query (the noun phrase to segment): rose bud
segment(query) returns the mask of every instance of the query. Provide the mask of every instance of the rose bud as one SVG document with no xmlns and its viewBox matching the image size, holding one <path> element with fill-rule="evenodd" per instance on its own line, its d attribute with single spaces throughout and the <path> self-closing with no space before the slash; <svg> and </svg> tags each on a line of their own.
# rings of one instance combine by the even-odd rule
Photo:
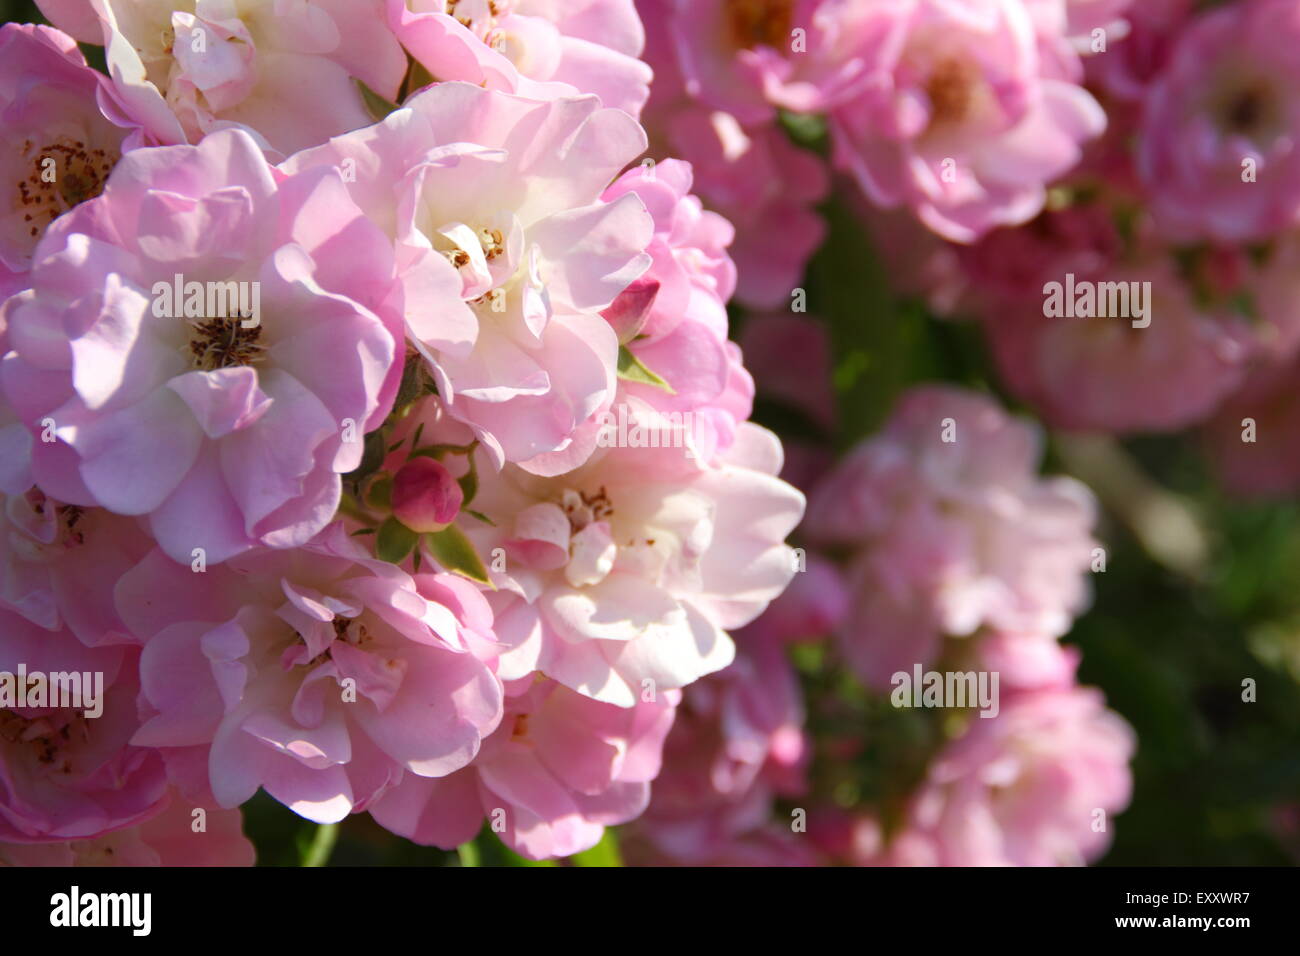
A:
<svg viewBox="0 0 1300 956">
<path fill-rule="evenodd" d="M 441 531 L 450 525 L 458 513 L 463 501 L 463 492 L 458 482 L 441 462 L 426 456 L 409 459 L 394 475 L 391 499 L 393 515 L 406 527 L 418 533 Z"/>
<path fill-rule="evenodd" d="M 604 310 L 600 314 L 607 320 L 618 336 L 620 344 L 626 344 L 634 339 L 646 323 L 659 291 L 660 283 L 657 279 L 640 278 L 635 280 Z"/>
</svg>

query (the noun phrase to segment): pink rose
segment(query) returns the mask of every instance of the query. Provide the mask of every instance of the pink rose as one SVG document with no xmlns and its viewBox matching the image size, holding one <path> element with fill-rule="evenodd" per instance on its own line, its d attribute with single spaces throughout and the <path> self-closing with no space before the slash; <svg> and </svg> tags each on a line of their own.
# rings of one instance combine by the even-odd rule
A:
<svg viewBox="0 0 1300 956">
<path fill-rule="evenodd" d="M 364 434 L 387 416 L 400 379 L 401 308 L 390 244 L 349 200 L 338 171 L 322 170 L 277 180 L 251 138 L 233 130 L 211 134 L 199 145 L 133 151 L 118 164 L 104 194 L 63 216 L 39 246 L 30 289 L 5 302 L 9 348 L 0 376 L 6 398 L 29 429 L 32 477 L 44 493 L 68 505 L 98 505 L 118 514 L 145 516 L 152 534 L 174 560 L 215 563 L 256 545 L 291 547 L 306 541 L 332 519 L 340 494 L 340 476 L 360 464 Z"/>
<path fill-rule="evenodd" d="M 34 488 L 21 495 L 0 495 L 0 605 L 15 611 L 31 622 L 51 632 L 65 627 L 87 646 L 135 641 L 114 608 L 113 589 L 118 579 L 152 548 L 152 543 L 134 519 L 119 517 L 101 509 L 61 504 Z"/>
<path fill-rule="evenodd" d="M 872 6 L 872 23 L 864 30 L 873 81 L 862 95 L 831 113 L 835 163 L 853 174 L 872 201 L 886 207 L 905 204 L 929 227 L 949 240 L 969 243 L 995 226 L 1026 223 L 1045 205 L 1046 185 L 1079 162 L 1083 142 L 1103 133 L 1106 117 L 1097 102 L 1079 85 L 1081 66 L 1062 36 L 1042 36 L 1021 0 L 890 0 Z"/>
<path fill-rule="evenodd" d="M 1091 597 L 1086 574 L 1091 565 L 1096 504 L 1087 488 L 1067 477 L 1040 478 L 1041 436 L 1030 424 L 1012 419 L 987 397 L 946 386 L 925 386 L 906 393 L 881 433 L 856 447 L 815 490 L 804 530 L 817 545 L 850 551 L 847 579 L 853 603 L 840 631 L 841 645 L 855 671 L 872 688 L 887 689 L 892 673 L 934 660 L 944 635 L 966 637 L 981 629 L 1031 633 L 1047 641 L 1064 634 Z"/>
<path fill-rule="evenodd" d="M 581 445 L 578 431 L 613 400 L 619 340 L 601 313 L 650 266 L 651 217 L 636 195 L 602 203 L 601 193 L 615 175 L 645 148 L 644 132 L 625 112 L 602 108 L 594 97 L 534 100 L 449 81 L 427 88 L 382 122 L 293 157 L 282 168 L 297 175 L 322 166 L 356 171 L 348 185 L 354 200 L 395 242 L 406 304 L 407 333 L 424 358 L 450 413 L 473 427 L 496 467 L 507 460 L 550 473 L 578 465 L 594 444 Z"/>
<path fill-rule="evenodd" d="M 6 674 L 5 693 L 18 695 L 18 675 L 29 676 L 24 698 L 0 710 L 0 844 L 24 844 L 87 840 L 141 823 L 160 811 L 165 804 L 167 783 L 163 759 L 155 749 L 131 742 L 140 724 L 137 708 L 139 650 L 126 647 L 88 648 L 67 631 L 49 632 L 9 611 L 0 608 L 0 673 Z M 29 696 L 37 690 L 31 679 L 39 674 L 45 694 L 70 693 L 72 697 L 41 700 Z"/>
<path fill-rule="evenodd" d="M 868 55 L 863 35 L 872 25 L 872 0 L 778 0 L 774 2 L 736 0 L 642 0 L 642 7 L 667 20 L 689 94 L 711 107 L 723 110 L 748 123 L 774 119 L 776 107 L 800 113 L 822 112 L 848 101 L 868 83 L 874 64 Z"/>
<path fill-rule="evenodd" d="M 590 848 L 600 840 L 605 827 L 624 823 L 642 813 L 650 796 L 650 783 L 660 771 L 660 754 L 680 695 L 672 690 L 625 708 L 591 700 L 539 675 L 512 690 L 501 725 L 467 768 L 439 780 L 409 776 L 370 809 L 379 824 L 416 842 L 450 849 L 475 838 L 485 820 L 509 847 L 532 860 L 568 856 Z"/>
<path fill-rule="evenodd" d="M 14 147 L 0 152 L 0 181 L 10 185 L 0 206 L 0 300 L 26 286 L 33 251 L 48 225 L 67 210 L 100 193 L 120 154 L 126 131 L 104 117 L 98 99 L 109 95 L 107 79 L 89 67 L 71 37 L 49 27 L 9 23 L 0 26 L 0 139 Z"/>
<path fill-rule="evenodd" d="M 246 130 L 276 159 L 373 121 L 356 81 L 361 81 L 381 97 L 394 99 L 407 69 L 401 45 L 384 22 L 382 0 L 253 0 L 235 5 L 219 0 L 198 0 L 186 10 L 155 0 L 90 0 L 78 5 L 61 0 L 41 0 L 41 7 L 51 20 L 86 42 L 102 43 L 118 106 L 110 118 L 138 129 L 131 145 L 197 143 L 209 132 L 234 127 Z M 100 35 L 95 37 L 86 6 L 98 21 Z"/>
<path fill-rule="evenodd" d="M 241 811 L 193 806 L 176 792 L 172 792 L 163 809 L 155 816 L 140 824 L 91 839 L 39 844 L 0 844 L 0 866 L 116 867 L 165 866 L 252 866 L 256 855 L 253 844 L 243 835 Z"/>
<path fill-rule="evenodd" d="M 1294 224 L 1300 209 L 1300 69 L 1293 51 L 1300 40 L 1300 12 L 1290 0 L 1252 0 L 1205 12 L 1181 32 L 1168 64 L 1147 92 L 1138 148 L 1138 168 L 1158 222 L 1171 237 L 1182 241 L 1209 238 L 1239 241 L 1267 238 Z"/>
<path fill-rule="evenodd" d="M 1121 811 L 1129 802 L 1132 784 L 1128 764 L 1136 745 L 1131 727 L 1117 714 L 1104 708 L 1103 696 L 1093 688 L 1068 687 L 1022 692 L 1002 701 L 1001 712 L 993 719 L 971 718 L 963 735 L 950 743 L 935 759 L 919 792 L 912 799 L 903 832 L 891 850 L 902 865 L 977 866 L 1043 866 L 1082 865 L 1103 855 L 1114 831 L 1109 816 Z"/>
<path fill-rule="evenodd" d="M 599 96 L 604 105 L 638 115 L 648 95 L 651 71 L 640 59 L 645 36 L 632 0 L 386 0 L 389 25 L 416 61 L 437 81 L 462 80 L 487 88 L 543 99 L 589 93 Z"/>
<path fill-rule="evenodd" d="M 337 523 L 303 549 L 250 552 L 199 575 L 154 551 L 118 583 L 118 609 L 146 643 L 141 664 L 141 687 L 147 718 L 133 739 L 143 745 L 165 748 L 171 769 L 183 780 L 188 793 L 212 795 L 219 806 L 232 809 L 250 798 L 260 787 L 298 813 L 317 822 L 332 822 L 362 810 L 406 775 L 443 776 L 466 765 L 501 718 L 501 687 L 490 667 L 493 654 L 491 613 L 477 589 L 463 580 L 445 575 L 410 576 L 390 564 L 370 557 Z"/>
</svg>

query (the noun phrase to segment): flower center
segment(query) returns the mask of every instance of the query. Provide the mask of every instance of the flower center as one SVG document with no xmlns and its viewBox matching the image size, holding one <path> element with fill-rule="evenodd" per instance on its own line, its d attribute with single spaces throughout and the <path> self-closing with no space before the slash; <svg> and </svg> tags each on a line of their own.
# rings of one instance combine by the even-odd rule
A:
<svg viewBox="0 0 1300 956">
<path fill-rule="evenodd" d="M 959 59 L 948 59 L 943 61 L 931 72 L 926 87 L 926 92 L 931 104 L 931 125 L 958 124 L 968 115 L 973 99 L 973 83 L 975 79 L 969 64 Z"/>
<path fill-rule="evenodd" d="M 501 230 L 481 228 L 475 234 L 485 258 L 489 261 L 494 260 L 505 251 L 505 240 Z M 442 253 L 455 268 L 461 269 L 469 265 L 472 261 L 471 253 L 459 245 L 449 249 L 445 249 Z"/>
<path fill-rule="evenodd" d="M 38 236 L 41 228 L 69 209 L 100 194 L 118 155 L 101 148 L 90 148 L 84 141 L 62 138 L 37 150 L 30 140 L 24 142 L 22 152 L 31 159 L 31 174 L 16 184 L 20 202 L 30 237 Z"/>
<path fill-rule="evenodd" d="M 358 648 L 363 648 L 372 641 L 373 637 L 364 624 L 360 623 L 357 619 L 337 615 L 333 618 L 332 625 L 336 641 L 341 641 Z M 298 659 L 295 666 L 312 668 L 332 659 L 333 642 L 313 658 L 306 660 Z M 307 642 L 300 632 L 292 632 L 294 643 L 299 646 L 307 646 Z"/>
<path fill-rule="evenodd" d="M 521 741 L 527 738 L 528 732 L 529 714 L 523 713 L 515 716 L 512 727 L 511 739 L 515 741 Z"/>
<path fill-rule="evenodd" d="M 568 519 L 573 533 L 577 533 L 592 523 L 605 520 L 613 515 L 614 510 L 603 485 L 596 494 L 566 489 L 562 495 L 560 505 Z"/>
<path fill-rule="evenodd" d="M 1227 133 L 1256 138 L 1272 125 L 1276 112 L 1274 100 L 1270 90 L 1263 82 L 1253 82 L 1235 89 L 1221 101 L 1219 112 L 1221 126 Z"/>
<path fill-rule="evenodd" d="M 80 724 L 80 733 L 83 739 L 88 736 L 88 730 L 83 717 L 62 717 L 57 714 L 33 718 L 28 718 L 12 710 L 0 709 L 0 739 L 12 744 L 25 744 L 30 746 L 38 762 L 47 766 L 52 765 L 59 759 L 63 746 L 72 739 L 74 724 Z M 64 773 L 71 772 L 70 760 L 66 756 L 58 770 Z"/>
<path fill-rule="evenodd" d="M 337 640 L 345 642 L 357 647 L 361 647 L 370 642 L 372 637 L 365 625 L 355 619 L 336 615 L 332 622 Z"/>
<path fill-rule="evenodd" d="M 80 506 L 68 505 L 63 505 L 56 508 L 59 517 L 60 541 L 68 547 L 83 544 L 85 540 L 84 529 L 78 530 L 84 511 Z"/>
<path fill-rule="evenodd" d="M 509 13 L 507 0 L 446 0 L 446 13 L 488 45 L 499 51 L 504 44 L 504 38 L 496 28 L 498 20 Z"/>
<path fill-rule="evenodd" d="M 738 48 L 747 49 L 761 45 L 781 50 L 788 42 L 793 16 L 793 0 L 728 0 L 726 10 L 734 43 Z"/>
<path fill-rule="evenodd" d="M 61 505 L 49 498 L 37 488 L 33 487 L 23 496 L 34 514 L 42 519 L 52 515 L 56 531 L 51 544 L 37 547 L 41 550 L 51 547 L 71 548 L 84 544 L 87 527 L 84 521 L 85 512 L 82 507 L 73 505 Z"/>
<path fill-rule="evenodd" d="M 199 370 L 207 371 L 254 364 L 264 357 L 266 346 L 259 343 L 262 329 L 261 324 L 248 328 L 244 327 L 242 318 L 215 317 L 191 320 L 192 331 L 189 346 L 194 367 Z"/>
</svg>

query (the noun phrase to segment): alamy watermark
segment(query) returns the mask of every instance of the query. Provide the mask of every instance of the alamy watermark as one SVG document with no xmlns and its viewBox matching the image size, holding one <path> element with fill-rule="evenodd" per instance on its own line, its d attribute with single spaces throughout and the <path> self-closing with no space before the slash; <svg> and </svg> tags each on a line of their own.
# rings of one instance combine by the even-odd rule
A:
<svg viewBox="0 0 1300 956">
<path fill-rule="evenodd" d="M 177 273 L 171 282 L 160 280 L 154 283 L 152 290 L 153 297 L 152 314 L 160 318 L 239 318 L 241 328 L 250 329 L 260 326 L 260 282 L 231 280 L 202 282 L 185 280 L 182 274 Z"/>
<path fill-rule="evenodd" d="M 912 673 L 901 671 L 893 673 L 890 683 L 895 687 L 890 696 L 891 703 L 897 708 L 956 708 L 979 707 L 981 718 L 993 718 L 999 714 L 999 671 L 942 672 L 922 670 L 922 664 L 914 664 Z"/>
<path fill-rule="evenodd" d="M 50 926 L 64 928 L 89 927 L 130 927 L 134 936 L 148 936 L 151 931 L 152 894 L 147 892 L 115 893 L 81 892 L 79 886 L 73 885 L 68 893 L 55 893 L 50 900 L 51 907 Z"/>
<path fill-rule="evenodd" d="M 1146 328 L 1151 323 L 1151 281 L 1118 281 L 1094 282 L 1087 280 L 1076 281 L 1074 273 L 1066 273 L 1065 282 L 1050 281 L 1043 286 L 1044 301 L 1043 315 L 1050 318 L 1130 318 L 1132 328 Z"/>
<path fill-rule="evenodd" d="M 688 459 L 695 457 L 693 438 L 696 417 L 694 412 L 660 412 L 647 419 L 629 410 L 627 404 L 619 403 L 614 410 L 603 412 L 598 419 L 600 430 L 597 436 L 597 446 L 602 447 L 635 448 L 683 448 Z"/>
<path fill-rule="evenodd" d="M 100 717 L 103 712 L 103 690 L 104 676 L 102 672 L 56 672 L 28 671 L 24 663 L 19 663 L 17 672 L 0 671 L 0 709 L 27 708 L 53 708 L 82 710 L 84 717 L 92 719 Z"/>
</svg>

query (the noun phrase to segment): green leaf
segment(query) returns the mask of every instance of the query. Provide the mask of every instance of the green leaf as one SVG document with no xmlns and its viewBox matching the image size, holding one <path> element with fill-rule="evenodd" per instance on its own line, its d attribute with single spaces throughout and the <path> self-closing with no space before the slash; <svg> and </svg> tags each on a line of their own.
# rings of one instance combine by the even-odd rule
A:
<svg viewBox="0 0 1300 956">
<path fill-rule="evenodd" d="M 447 570 L 461 575 L 482 584 L 491 585 L 487 570 L 472 544 L 463 532 L 454 524 L 441 531 L 429 533 L 424 536 L 425 543 L 431 555 Z"/>
<path fill-rule="evenodd" d="M 397 564 L 401 563 L 414 548 L 418 539 L 417 533 L 409 529 L 395 518 L 390 517 L 380 526 L 376 540 L 376 554 L 380 559 Z"/>
<path fill-rule="evenodd" d="M 409 457 L 429 457 L 439 460 L 446 454 L 468 454 L 473 451 L 477 444 L 477 441 L 464 445 L 446 444 L 436 444 L 417 448 L 410 453 Z"/>
<path fill-rule="evenodd" d="M 800 146 L 819 152 L 825 152 L 827 145 L 827 125 L 824 117 L 816 114 L 808 113 L 794 113 L 783 110 L 779 112 L 780 125 L 784 128 L 790 139 Z"/>
<path fill-rule="evenodd" d="M 467 456 L 468 472 L 457 480 L 463 493 L 462 507 L 469 505 L 476 495 L 479 486 L 475 458 L 472 453 Z"/>
<path fill-rule="evenodd" d="M 827 238 L 809 265 L 807 310 L 829 322 L 834 363 L 833 378 L 839 410 L 837 444 L 845 449 L 876 429 L 888 414 L 900 392 L 926 375 L 924 363 L 929 345 L 925 315 L 900 310 L 890 290 L 888 271 L 877 255 L 856 217 L 839 203 L 831 202 L 822 207 L 828 228 Z"/>
<path fill-rule="evenodd" d="M 622 867 L 623 865 L 616 836 L 613 828 L 607 827 L 601 840 L 594 847 L 570 857 L 570 861 L 574 866 L 585 867 Z"/>
<path fill-rule="evenodd" d="M 399 108 L 397 104 L 393 103 L 374 91 L 360 79 L 353 77 L 367 110 L 377 123 Z"/>
<path fill-rule="evenodd" d="M 619 377 L 625 380 L 649 385 L 660 388 L 671 394 L 675 394 L 674 389 L 662 378 L 647 367 L 625 346 L 620 346 L 617 371 Z"/>
<path fill-rule="evenodd" d="M 495 527 L 495 522 L 481 512 L 467 508 L 462 509 L 465 513 L 490 526 Z"/>
<path fill-rule="evenodd" d="M 380 468 L 387 454 L 387 437 L 385 429 L 381 428 L 367 434 L 364 439 L 362 460 L 357 468 L 343 476 L 344 480 L 351 483 L 358 483 Z"/>
<path fill-rule="evenodd" d="M 408 55 L 408 71 L 403 84 L 402 97 L 403 103 L 408 98 L 426 87 L 434 83 L 435 79 L 425 66 Z"/>
<path fill-rule="evenodd" d="M 391 499 L 393 487 L 393 478 L 388 475 L 379 476 L 370 484 L 365 493 L 365 502 L 371 507 L 381 511 L 391 511 Z"/>
<path fill-rule="evenodd" d="M 338 838 L 338 823 L 324 824 L 317 826 L 310 842 L 302 856 L 301 867 L 322 867 L 327 864 Z"/>
<path fill-rule="evenodd" d="M 423 357 L 420 353 L 413 351 L 407 354 L 403 368 L 403 373 L 399 386 L 398 393 L 394 401 L 394 409 L 399 410 L 404 409 L 426 394 L 432 382 Z"/>
<path fill-rule="evenodd" d="M 461 867 L 480 867 L 481 855 L 476 842 L 472 840 L 459 846 L 457 852 Z"/>
</svg>

